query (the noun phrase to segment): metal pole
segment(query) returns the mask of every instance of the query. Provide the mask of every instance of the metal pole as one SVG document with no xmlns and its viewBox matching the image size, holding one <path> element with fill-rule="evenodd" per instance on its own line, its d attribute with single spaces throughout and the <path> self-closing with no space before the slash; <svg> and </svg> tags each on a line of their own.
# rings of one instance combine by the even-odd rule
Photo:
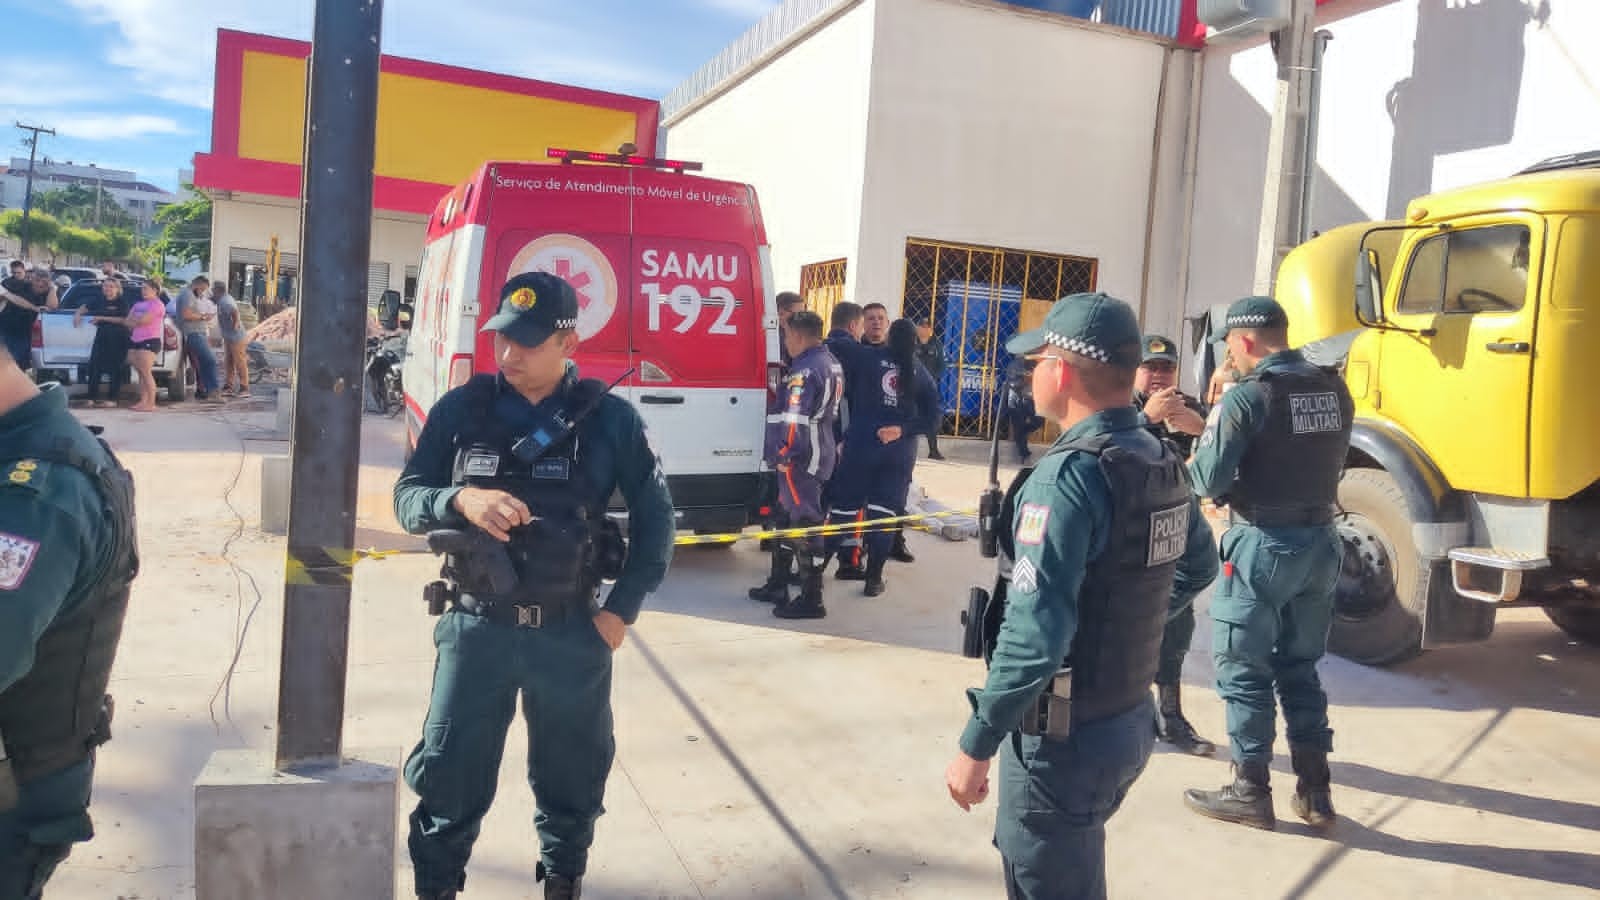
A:
<svg viewBox="0 0 1600 900">
<path fill-rule="evenodd" d="M 296 342 L 288 540 L 289 556 L 314 565 L 332 551 L 353 546 L 362 406 L 362 383 L 372 211 L 374 148 L 379 75 L 382 0 L 317 0 L 308 90 L 301 233 L 303 287 Z M 350 585 L 347 572 L 318 584 L 286 584 L 275 764 L 280 770 L 340 764 L 348 640 Z"/>
<path fill-rule="evenodd" d="M 1319 30 L 1314 33 L 1313 69 L 1311 76 L 1310 104 L 1307 117 L 1306 128 L 1305 175 L 1303 179 L 1298 242 L 1302 243 L 1311 238 L 1314 207 L 1321 105 L 1321 96 L 1326 47 L 1334 37 L 1328 30 Z"/>
<path fill-rule="evenodd" d="M 1270 132 L 1254 284 L 1255 294 L 1271 294 L 1279 261 L 1297 244 L 1302 216 L 1300 181 L 1306 170 L 1306 123 L 1311 97 L 1311 76 L 1314 48 L 1313 32 L 1316 0 L 1292 0 L 1291 24 L 1273 36 L 1278 68 L 1277 96 Z"/>
<path fill-rule="evenodd" d="M 25 196 L 21 226 L 21 243 L 20 256 L 25 260 L 29 258 L 30 235 L 29 226 L 33 193 L 33 181 L 39 134 L 47 134 L 53 136 L 57 133 L 52 129 L 27 125 L 17 122 L 15 127 L 31 132 L 29 139 L 30 154 L 25 186 Z"/>
</svg>

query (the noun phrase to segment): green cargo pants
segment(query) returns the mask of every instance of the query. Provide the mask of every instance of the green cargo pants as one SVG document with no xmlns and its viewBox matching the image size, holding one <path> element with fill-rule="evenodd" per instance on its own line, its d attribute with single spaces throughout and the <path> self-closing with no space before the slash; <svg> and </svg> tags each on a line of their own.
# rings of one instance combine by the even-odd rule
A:
<svg viewBox="0 0 1600 900">
<path fill-rule="evenodd" d="M 1265 529 L 1235 523 L 1220 539 L 1223 568 L 1209 611 L 1215 624 L 1214 655 L 1218 691 L 1226 705 L 1226 719 L 1234 760 L 1239 763 L 1270 760 L 1275 736 L 1274 686 L 1283 707 L 1289 745 L 1329 753 L 1333 745 L 1327 714 L 1327 699 L 1315 667 L 1325 652 L 1342 552 L 1341 542 L 1333 525 Z"/>
<path fill-rule="evenodd" d="M 542 843 L 541 862 L 546 872 L 572 877 L 583 875 L 614 752 L 610 696 L 612 653 L 587 615 L 537 629 L 502 625 L 453 609 L 442 616 L 434 629 L 437 657 L 432 694 L 422 739 L 406 761 L 403 775 L 420 800 L 410 819 L 409 845 L 418 893 L 429 894 L 462 887 L 470 851 L 495 794 L 507 731 L 520 694 L 530 741 L 527 772 L 537 805 L 534 823 Z"/>
<path fill-rule="evenodd" d="M 88 814 L 94 765 L 92 758 L 20 786 L 17 806 L 0 815 L 0 900 L 32 900 L 40 896 L 46 882 L 59 864 L 66 859 L 73 844 L 91 839 L 94 831 Z"/>
</svg>

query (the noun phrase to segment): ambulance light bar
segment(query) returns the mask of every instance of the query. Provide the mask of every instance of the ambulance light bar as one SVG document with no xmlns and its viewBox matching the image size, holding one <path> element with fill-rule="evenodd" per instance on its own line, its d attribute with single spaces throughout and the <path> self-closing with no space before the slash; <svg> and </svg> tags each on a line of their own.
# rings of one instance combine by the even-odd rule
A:
<svg viewBox="0 0 1600 900">
<path fill-rule="evenodd" d="M 565 164 L 576 162 L 606 163 L 619 165 L 673 170 L 680 173 L 687 171 L 700 171 L 703 167 L 702 163 L 649 157 L 640 155 L 612 154 L 568 149 L 548 148 L 547 158 L 560 160 Z"/>
</svg>

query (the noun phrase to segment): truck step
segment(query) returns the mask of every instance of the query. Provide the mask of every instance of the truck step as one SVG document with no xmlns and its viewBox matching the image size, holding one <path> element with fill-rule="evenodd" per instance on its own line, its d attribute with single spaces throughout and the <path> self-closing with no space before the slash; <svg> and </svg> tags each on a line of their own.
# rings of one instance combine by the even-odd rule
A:
<svg viewBox="0 0 1600 900">
<path fill-rule="evenodd" d="M 1525 571 L 1550 567 L 1549 558 L 1537 554 L 1491 547 L 1459 547 L 1450 550 L 1448 556 L 1452 561 L 1493 568 L 1510 570 Z"/>
<path fill-rule="evenodd" d="M 1495 604 L 1515 600 L 1520 596 L 1524 572 L 1550 567 L 1548 558 L 1535 554 L 1491 547 L 1458 547 L 1449 551 L 1453 587 L 1460 596 Z"/>
</svg>

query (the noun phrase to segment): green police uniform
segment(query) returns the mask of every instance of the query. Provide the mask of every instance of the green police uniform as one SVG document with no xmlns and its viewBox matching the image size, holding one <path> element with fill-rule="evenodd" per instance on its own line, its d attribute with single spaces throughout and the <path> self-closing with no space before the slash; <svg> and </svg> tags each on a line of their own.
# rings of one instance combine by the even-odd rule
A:
<svg viewBox="0 0 1600 900">
<path fill-rule="evenodd" d="M 1161 740 L 1194 755 L 1208 756 L 1215 752 L 1215 745 L 1198 734 L 1182 711 L 1181 696 L 1182 664 L 1190 649 L 1196 624 L 1194 601 L 1199 591 L 1197 587 L 1192 591 L 1175 590 L 1162 640 L 1156 677 L 1158 714 L 1157 733 Z M 1150 397 L 1144 392 L 1135 392 L 1134 408 L 1139 411 L 1141 423 L 1157 437 L 1172 443 L 1182 458 L 1188 459 L 1192 453 L 1196 436 L 1170 428 L 1166 423 L 1150 423 L 1143 411 Z M 1169 363 L 1176 369 L 1179 362 L 1176 345 L 1166 336 L 1150 334 L 1144 336 L 1141 366 L 1157 360 Z M 1180 393 L 1179 397 L 1187 408 L 1203 417 L 1207 414 L 1204 406 L 1195 399 Z M 1204 584 L 1214 580 L 1215 564 L 1211 576 Z"/>
<path fill-rule="evenodd" d="M 1219 792 L 1191 791 L 1185 796 L 1192 808 L 1211 816 L 1267 828 L 1274 824 L 1267 773 L 1275 736 L 1274 686 L 1282 703 L 1295 770 L 1300 777 L 1295 800 L 1297 810 L 1315 824 L 1331 822 L 1326 755 L 1333 748 L 1325 695 L 1315 668 L 1325 649 L 1343 548 L 1333 522 L 1339 480 L 1349 442 L 1354 404 L 1341 378 L 1307 362 L 1297 350 L 1284 350 L 1267 356 L 1219 401 L 1199 442 L 1190 470 L 1198 493 L 1229 505 L 1231 524 L 1221 541 L 1223 574 L 1209 610 L 1216 626 L 1213 646 L 1219 694 L 1224 698 L 1237 780 Z M 1231 305 L 1226 321 L 1229 328 L 1287 326 L 1283 309 L 1269 298 L 1251 297 Z M 1323 805 L 1325 815 L 1307 816 L 1305 804 Z"/>
<path fill-rule="evenodd" d="M 990 666 L 984 688 L 968 692 L 973 711 L 959 742 L 963 753 L 978 760 L 1002 756 L 995 842 L 1003 857 L 1008 894 L 1014 898 L 1104 898 L 1104 827 L 1151 756 L 1154 734 L 1149 691 L 1174 581 L 1186 581 L 1180 591 L 1200 590 L 1215 569 L 1211 537 L 1177 456 L 1143 429 L 1132 407 L 1120 406 L 1099 411 L 1069 427 L 1035 467 L 1020 474 L 1001 516 L 1010 524 L 1000 543 L 1010 565 L 1003 617 L 988 652 Z M 1053 307 L 1040 330 L 1014 337 L 1007 350 L 1022 354 L 1048 344 L 1130 370 L 1137 364 L 1138 326 L 1126 304 L 1099 294 L 1066 297 Z M 1039 728 L 1041 710 L 1049 722 Z"/>
<path fill-rule="evenodd" d="M 546 896 L 576 897 L 614 752 L 610 698 L 612 653 L 593 623 L 599 572 L 589 568 L 588 526 L 599 521 L 612 494 L 619 493 L 629 508 L 629 553 L 602 607 L 629 623 L 636 620 L 646 595 L 658 587 L 669 566 L 675 529 L 671 498 L 637 411 L 622 398 L 607 394 L 536 462 L 522 466 L 512 444 L 562 418 L 570 424 L 598 394 L 571 365 L 557 392 L 536 406 L 498 377 L 480 376 L 436 402 L 394 492 L 397 517 L 407 532 L 473 528 L 450 504 L 464 485 L 504 490 L 526 502 L 540 520 L 514 530 L 505 547 L 519 577 L 515 589 L 495 595 L 466 570 L 455 572 L 462 594 L 435 626 L 437 662 L 423 737 L 406 762 L 405 777 L 420 800 L 410 819 L 410 847 L 419 897 L 451 897 L 464 885 L 467 860 L 494 795 L 507 731 L 520 694 L 530 736 L 528 774 L 538 807 L 535 823 L 542 845 L 539 873 L 546 881 Z M 531 347 L 578 315 L 573 289 L 553 276 L 538 274 L 514 278 L 503 291 L 502 311 L 488 325 Z"/>
<path fill-rule="evenodd" d="M 0 416 L 0 738 L 7 751 L 5 778 L 16 783 L 15 797 L 0 797 L 0 900 L 34 899 L 73 845 L 94 836 L 88 808 L 93 768 L 93 748 L 109 737 L 109 703 L 105 693 L 127 603 L 128 588 L 137 569 L 131 479 L 109 452 L 68 412 L 65 391 L 49 385 L 35 397 Z"/>
</svg>

